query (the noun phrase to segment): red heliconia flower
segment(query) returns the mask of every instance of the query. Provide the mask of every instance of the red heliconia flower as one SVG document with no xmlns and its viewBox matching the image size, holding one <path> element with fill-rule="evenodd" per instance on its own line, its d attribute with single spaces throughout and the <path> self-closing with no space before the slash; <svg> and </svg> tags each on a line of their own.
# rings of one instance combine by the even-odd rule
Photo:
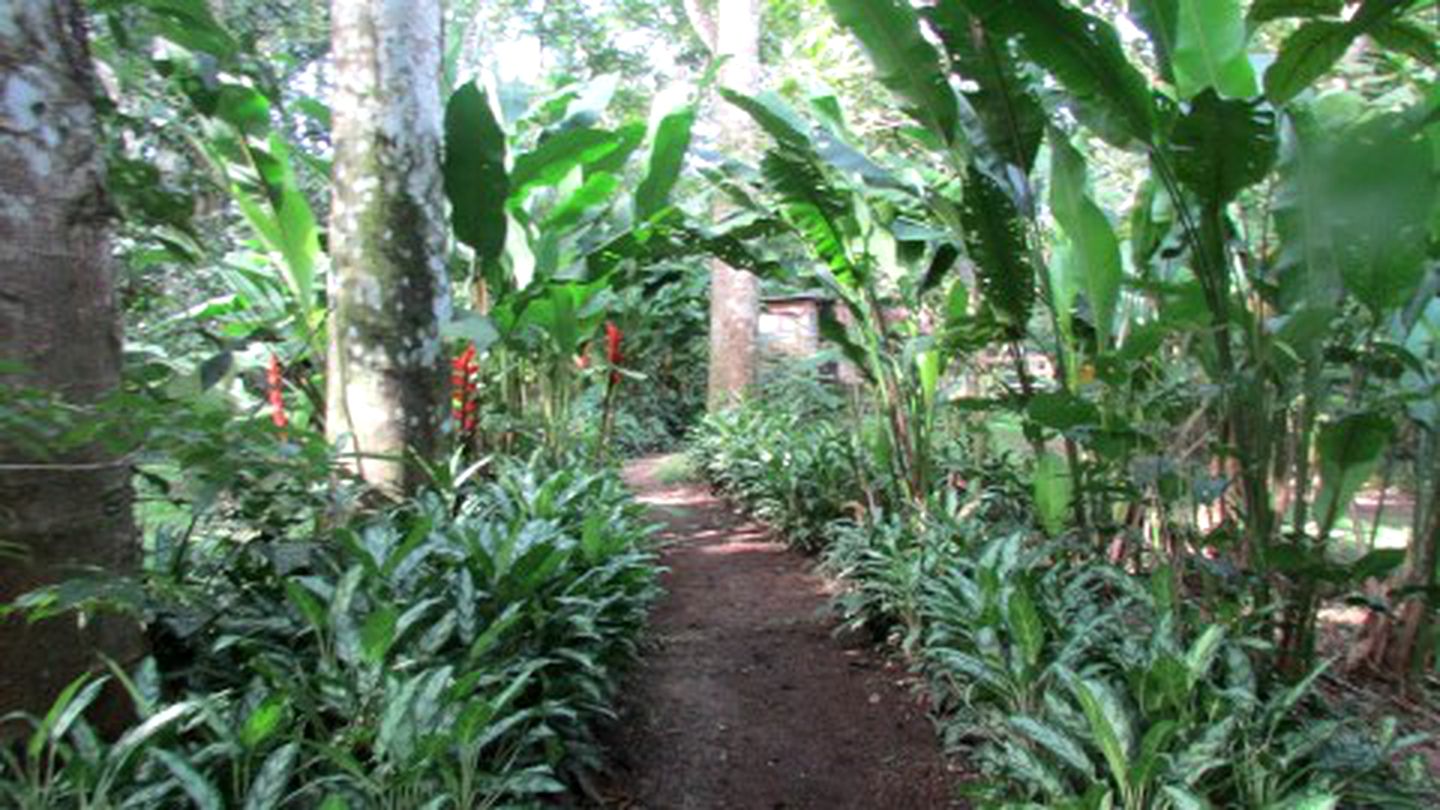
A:
<svg viewBox="0 0 1440 810">
<path fill-rule="evenodd" d="M 472 433 L 477 424 L 478 400 L 475 395 L 477 385 L 475 380 L 478 370 L 477 352 L 474 344 L 470 344 L 452 361 L 451 383 L 452 387 L 452 417 L 460 431 L 464 433 Z"/>
<path fill-rule="evenodd" d="M 267 399 L 271 407 L 271 416 L 273 424 L 278 428 L 284 428 L 288 426 L 288 416 L 285 412 L 283 390 L 283 370 L 278 356 L 271 353 L 266 375 L 267 389 Z"/>
<path fill-rule="evenodd" d="M 607 359 L 613 366 L 622 363 L 621 342 L 623 335 L 622 331 L 611 321 L 607 321 L 605 325 L 607 348 Z"/>
<path fill-rule="evenodd" d="M 620 378 L 619 372 L 616 370 L 623 360 L 623 355 L 621 350 L 622 332 L 612 321 L 607 321 L 605 325 L 606 339 L 606 356 L 611 369 L 609 380 L 611 386 L 618 385 Z"/>
</svg>

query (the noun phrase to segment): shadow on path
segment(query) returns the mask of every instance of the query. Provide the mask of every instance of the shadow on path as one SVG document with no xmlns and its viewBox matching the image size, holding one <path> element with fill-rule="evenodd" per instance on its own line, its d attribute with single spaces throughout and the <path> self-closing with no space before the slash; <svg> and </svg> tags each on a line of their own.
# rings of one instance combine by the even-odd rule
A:
<svg viewBox="0 0 1440 810">
<path fill-rule="evenodd" d="M 652 458 L 631 463 L 625 476 L 663 530 L 666 595 L 652 618 L 652 648 L 628 681 L 614 750 L 622 807 L 670 810 L 697 808 L 893 808 L 900 810 L 949 807 L 955 780 L 942 759 L 936 737 L 903 672 L 859 644 L 836 639 L 826 612 L 827 586 L 805 557 L 789 550 L 696 484 L 664 484 L 655 475 L 666 459 Z"/>
</svg>

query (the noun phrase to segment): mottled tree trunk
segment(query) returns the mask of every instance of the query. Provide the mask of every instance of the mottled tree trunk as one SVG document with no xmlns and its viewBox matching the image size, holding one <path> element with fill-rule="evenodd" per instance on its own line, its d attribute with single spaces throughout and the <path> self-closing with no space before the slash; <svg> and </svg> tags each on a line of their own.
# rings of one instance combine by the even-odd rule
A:
<svg viewBox="0 0 1440 810">
<path fill-rule="evenodd" d="M 432 459 L 441 445 L 445 422 L 444 366 L 439 327 L 450 316 L 441 176 L 441 10 L 439 0 L 333 0 L 332 19 L 336 86 L 332 106 L 334 137 L 333 200 L 329 240 L 332 269 L 329 292 L 332 310 L 328 364 L 327 430 L 351 455 L 352 465 L 365 480 L 393 496 L 409 491 L 421 481 L 421 470 L 404 460 L 407 452 Z"/>
<path fill-rule="evenodd" d="M 44 390 L 74 403 L 92 403 L 114 391 L 120 379 L 122 337 L 107 236 L 109 213 L 92 99 L 96 92 L 80 6 L 73 0 L 6 0 L 0 4 L 0 362 L 21 364 L 19 373 L 0 372 L 0 385 Z M 0 438 L 0 541 L 19 547 L 22 561 L 0 551 L 0 603 L 74 574 L 81 565 L 125 573 L 137 564 L 128 463 L 97 448 L 35 455 Z M 65 684 L 99 662 L 96 652 L 128 664 L 143 650 L 141 632 L 132 622 L 107 617 L 81 625 L 72 616 L 29 625 L 13 619 L 0 623 L 0 716 L 17 708 L 42 713 Z"/>
<path fill-rule="evenodd" d="M 759 281 L 753 274 L 732 268 L 715 258 L 711 270 L 708 405 L 712 412 L 731 406 L 740 399 L 755 379 L 758 362 L 757 335 L 759 312 Z M 747 94 L 755 94 L 759 81 L 760 0 L 717 0 L 713 17 L 700 5 L 699 0 L 687 0 L 686 7 L 695 28 L 717 58 L 728 57 L 721 70 L 720 81 L 723 86 Z M 721 126 L 720 145 L 725 151 L 744 152 L 748 145 L 748 117 L 732 105 L 724 104 L 717 110 Z M 714 211 L 717 218 L 725 213 L 722 207 Z"/>
</svg>

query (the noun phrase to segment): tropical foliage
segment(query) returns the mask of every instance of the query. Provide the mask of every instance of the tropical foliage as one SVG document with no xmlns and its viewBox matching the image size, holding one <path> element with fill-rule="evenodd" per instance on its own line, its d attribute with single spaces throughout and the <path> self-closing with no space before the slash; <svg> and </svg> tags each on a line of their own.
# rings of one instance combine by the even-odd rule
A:
<svg viewBox="0 0 1440 810">
<path fill-rule="evenodd" d="M 1435 73 L 1434 24 L 1419 3 L 1298 4 L 1130 2 L 1121 10 L 1098 4 L 829 0 L 836 21 L 861 42 L 904 124 L 902 149 L 872 150 L 830 93 L 727 95 L 768 137 L 761 163 L 724 179 L 748 189 L 749 211 L 809 250 L 804 275 L 831 294 L 841 314 L 822 329 L 861 377 L 868 398 L 828 430 L 839 436 L 883 435 L 864 457 L 882 470 L 830 501 L 865 503 L 868 517 L 830 533 L 832 568 L 853 582 L 841 604 L 855 620 L 889 625 L 935 681 L 958 740 L 984 740 L 999 777 L 991 799 L 1061 806 L 1266 806 L 1364 804 L 1379 782 L 1327 773 L 1314 742 L 1335 732 L 1314 716 L 1289 717 L 1325 666 L 1316 649 L 1319 610 L 1343 599 L 1375 610 L 1349 666 L 1374 664 L 1414 681 L 1431 659 L 1435 521 L 1433 440 L 1435 276 L 1440 247 Z M 761 509 L 784 509 L 789 478 L 783 469 L 760 476 L 753 458 L 802 458 L 819 444 L 774 434 L 763 454 L 745 451 L 713 422 L 698 444 L 713 477 Z M 1351 508 L 1371 477 L 1404 463 L 1417 496 L 1408 551 L 1374 546 L 1380 519 L 1367 526 Z M 1249 769 L 1212 769 L 1194 760 L 1202 740 Z M 1371 45 L 1360 65 L 1345 55 L 1362 36 Z M 806 503 L 776 521 L 809 520 Z M 1242 658 L 1254 680 L 1232 681 Z M 804 435 L 827 435 L 810 419 Z M 989 547 L 974 537 L 1010 537 Z"/>
<path fill-rule="evenodd" d="M 187 800 L 202 807 L 495 805 L 562 790 L 567 773 L 596 766 L 595 724 L 609 715 L 619 669 L 636 655 L 638 633 L 656 593 L 654 564 L 636 508 L 613 473 L 554 472 L 541 463 L 510 463 L 488 483 L 464 482 L 422 494 L 406 506 L 314 534 L 251 522 L 264 533 L 239 543 L 210 522 L 178 538 L 162 532 L 139 580 L 74 582 L 29 595 L 19 604 L 34 615 L 76 609 L 125 611 L 150 626 L 155 651 L 132 672 L 113 664 L 107 676 L 82 678 L 68 686 L 45 717 L 29 717 L 26 745 L 5 755 L 0 793 L 12 807 L 159 806 Z M 138 724 L 112 742 L 99 737 L 83 716 L 110 680 L 124 687 Z"/>
<path fill-rule="evenodd" d="M 1311 808 L 1432 806 L 1407 722 L 1351 718 L 1328 695 L 1336 678 L 1366 678 L 1423 703 L 1436 658 L 1440 543 L 1440 19 L 1424 0 L 769 0 L 757 93 L 719 86 L 722 65 L 685 21 L 714 5 L 700 0 L 426 4 L 446 19 L 429 66 L 443 94 L 434 112 L 436 257 L 450 289 L 434 296 L 441 346 L 412 348 L 452 398 L 441 450 L 400 460 L 425 484 L 403 493 L 368 488 L 324 438 L 340 375 L 325 371 L 333 343 L 332 130 L 327 99 L 340 81 L 327 5 L 255 0 L 90 0 L 73 4 L 75 41 L 97 64 L 92 94 L 107 185 L 80 219 L 111 220 L 125 363 L 122 383 L 93 402 L 19 384 L 27 371 L 0 353 L 0 471 L 133 470 L 140 568 L 120 573 L 85 566 L 0 608 L 5 623 L 123 621 L 143 632 L 148 653 L 53 687 L 54 705 L 0 718 L 0 803 L 22 807 L 483 807 L 546 801 L 604 765 L 598 736 L 658 590 L 649 532 L 615 472 L 621 458 L 687 443 L 693 467 L 844 583 L 835 605 L 845 623 L 895 647 L 923 681 L 946 748 L 982 772 L 970 791 L 982 806 Z M 818 356 L 765 373 L 736 407 L 704 413 L 709 259 L 758 275 L 769 292 L 820 294 Z M 1325 642 L 1322 615 L 1341 607 L 1361 617 L 1342 645 Z M 505 61 L 533 45 L 538 74 L 525 84 Z M 0 146 L 26 118 L 47 114 L 34 104 L 6 111 Z M 716 117 L 753 123 L 751 137 L 717 137 Z M 26 565 L 31 550 L 0 535 L 3 564 Z"/>
</svg>

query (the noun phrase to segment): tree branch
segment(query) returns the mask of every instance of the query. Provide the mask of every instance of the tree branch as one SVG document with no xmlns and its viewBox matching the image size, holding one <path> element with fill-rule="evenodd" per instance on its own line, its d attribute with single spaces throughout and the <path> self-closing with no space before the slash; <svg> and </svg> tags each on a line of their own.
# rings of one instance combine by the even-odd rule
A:
<svg viewBox="0 0 1440 810">
<path fill-rule="evenodd" d="M 714 15 L 706 6 L 705 0 L 684 0 L 684 6 L 686 15 L 695 31 L 705 46 L 712 54 L 716 52 L 718 43 L 718 27 Z"/>
</svg>

